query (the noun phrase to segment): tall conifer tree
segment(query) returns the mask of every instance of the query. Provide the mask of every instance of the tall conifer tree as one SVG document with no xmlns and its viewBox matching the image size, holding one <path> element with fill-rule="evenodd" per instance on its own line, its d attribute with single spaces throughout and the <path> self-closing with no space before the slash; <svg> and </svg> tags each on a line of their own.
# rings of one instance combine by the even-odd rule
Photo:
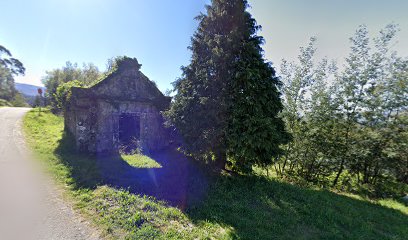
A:
<svg viewBox="0 0 408 240">
<path fill-rule="evenodd" d="M 256 34 L 261 28 L 247 10 L 248 4 L 246 0 L 212 0 L 212 4 L 206 7 L 207 12 L 198 16 L 199 26 L 192 39 L 191 47 L 192 57 L 189 65 L 182 68 L 184 75 L 173 84 L 176 92 L 173 104 L 167 115 L 183 137 L 185 150 L 196 158 L 213 159 L 223 168 L 227 160 L 239 170 L 250 170 L 253 164 L 264 166 L 272 162 L 272 157 L 280 153 L 279 145 L 289 140 L 289 135 L 285 132 L 283 121 L 278 117 L 278 113 L 283 109 L 278 88 L 280 83 L 271 64 L 264 60 L 262 47 L 264 39 Z"/>
</svg>

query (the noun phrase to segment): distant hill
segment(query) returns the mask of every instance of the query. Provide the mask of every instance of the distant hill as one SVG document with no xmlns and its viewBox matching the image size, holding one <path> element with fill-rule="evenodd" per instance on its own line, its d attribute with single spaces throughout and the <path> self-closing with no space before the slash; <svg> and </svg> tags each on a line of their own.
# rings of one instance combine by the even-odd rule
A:
<svg viewBox="0 0 408 240">
<path fill-rule="evenodd" d="M 27 84 L 19 83 L 15 83 L 15 87 L 17 90 L 17 91 L 21 93 L 26 101 L 30 106 L 34 106 L 35 98 L 38 94 L 38 88 L 44 89 L 43 90 L 43 92 L 45 92 L 45 88 L 43 87 Z"/>
<path fill-rule="evenodd" d="M 31 96 L 35 97 L 38 93 L 38 88 L 42 88 L 44 93 L 45 88 L 44 87 L 36 86 L 28 84 L 19 83 L 15 83 L 15 88 L 21 93 L 26 96 Z"/>
</svg>

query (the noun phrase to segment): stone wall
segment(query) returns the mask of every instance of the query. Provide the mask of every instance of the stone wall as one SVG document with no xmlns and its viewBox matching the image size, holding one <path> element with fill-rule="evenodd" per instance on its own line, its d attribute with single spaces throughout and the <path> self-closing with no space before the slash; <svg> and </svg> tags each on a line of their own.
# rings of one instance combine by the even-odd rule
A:
<svg viewBox="0 0 408 240">
<path fill-rule="evenodd" d="M 153 151 L 165 147 L 168 143 L 168 135 L 166 130 L 163 125 L 163 120 L 160 112 L 168 108 L 170 103 L 170 98 L 164 96 L 150 80 L 139 71 L 140 66 L 135 59 L 129 59 L 123 64 L 118 66 L 118 69 L 101 82 L 90 88 L 72 88 L 72 96 L 65 110 L 65 129 L 75 137 L 77 150 L 95 153 L 109 153 L 118 151 L 119 145 L 119 119 L 122 114 L 131 114 L 140 118 L 140 145 L 143 151 Z"/>
<path fill-rule="evenodd" d="M 140 141 L 142 149 L 147 151 L 159 149 L 165 147 L 168 143 L 167 137 L 168 137 L 167 131 L 163 126 L 163 120 L 161 115 L 155 106 L 146 103 L 124 102 L 113 104 L 102 101 L 98 101 L 95 106 L 89 107 L 88 109 L 72 108 L 66 112 L 65 124 L 67 130 L 73 134 L 76 140 L 77 149 L 90 152 L 112 152 L 117 150 L 119 146 L 119 117 L 123 114 L 131 114 L 140 117 Z"/>
</svg>

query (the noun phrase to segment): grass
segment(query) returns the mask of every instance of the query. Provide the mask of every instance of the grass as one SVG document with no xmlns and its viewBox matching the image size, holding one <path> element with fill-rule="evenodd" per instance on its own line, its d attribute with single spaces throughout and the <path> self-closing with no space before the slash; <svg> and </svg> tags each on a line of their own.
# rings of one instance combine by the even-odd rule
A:
<svg viewBox="0 0 408 240">
<path fill-rule="evenodd" d="M 325 190 L 309 188 L 304 188 L 263 176 L 232 176 L 224 175 L 213 180 L 205 198 L 201 202 L 189 206 L 186 210 L 182 211 L 150 196 L 134 194 L 126 189 L 117 188 L 104 184 L 96 158 L 75 153 L 69 148 L 70 143 L 63 139 L 63 119 L 46 112 L 39 116 L 37 112 L 30 111 L 24 119 L 25 130 L 29 145 L 47 167 L 58 183 L 65 187 L 67 193 L 77 209 L 95 224 L 101 231 L 103 236 L 109 239 L 408 239 L 408 207 L 392 199 L 385 199 L 376 201 L 349 194 L 338 194 Z M 135 168 L 154 168 L 160 166 L 154 160 L 138 156 L 121 156 L 121 161 Z"/>
<path fill-rule="evenodd" d="M 152 197 L 134 194 L 125 189 L 117 189 L 103 183 L 102 177 L 95 158 L 73 152 L 69 147 L 70 143 L 63 140 L 63 119 L 48 112 L 43 112 L 40 116 L 37 111 L 33 110 L 26 115 L 23 122 L 28 143 L 47 168 L 56 181 L 63 186 L 75 207 L 101 230 L 103 237 L 110 239 L 187 239 L 196 238 L 200 239 L 211 238 L 217 238 L 229 235 L 219 224 L 204 227 L 199 223 L 194 224 L 188 216 L 180 210 Z M 159 165 L 148 158 L 137 156 L 124 156 L 131 165 L 156 167 Z"/>
<path fill-rule="evenodd" d="M 157 162 L 151 158 L 147 156 L 140 154 L 128 155 L 122 154 L 121 156 L 130 166 L 138 168 L 161 168 L 162 166 Z"/>
</svg>

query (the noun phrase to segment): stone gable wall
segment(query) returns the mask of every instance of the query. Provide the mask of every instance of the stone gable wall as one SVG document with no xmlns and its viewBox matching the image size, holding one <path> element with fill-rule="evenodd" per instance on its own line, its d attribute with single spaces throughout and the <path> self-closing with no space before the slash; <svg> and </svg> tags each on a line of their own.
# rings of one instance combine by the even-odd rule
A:
<svg viewBox="0 0 408 240">
<path fill-rule="evenodd" d="M 92 87 L 87 89 L 81 88 L 76 88 L 72 89 L 72 96 L 68 105 L 65 111 L 65 129 L 71 133 L 75 138 L 77 150 L 94 153 L 108 153 L 117 152 L 119 147 L 119 119 L 122 114 L 131 114 L 140 117 L 140 144 L 143 151 L 152 151 L 157 150 L 166 146 L 168 141 L 168 135 L 166 130 L 163 125 L 163 120 L 160 112 L 168 108 L 170 103 L 170 98 L 164 96 L 156 87 L 153 82 L 149 81 L 138 69 L 132 68 L 124 68 L 119 66 L 118 70 L 110 75 L 106 79 Z"/>
</svg>

